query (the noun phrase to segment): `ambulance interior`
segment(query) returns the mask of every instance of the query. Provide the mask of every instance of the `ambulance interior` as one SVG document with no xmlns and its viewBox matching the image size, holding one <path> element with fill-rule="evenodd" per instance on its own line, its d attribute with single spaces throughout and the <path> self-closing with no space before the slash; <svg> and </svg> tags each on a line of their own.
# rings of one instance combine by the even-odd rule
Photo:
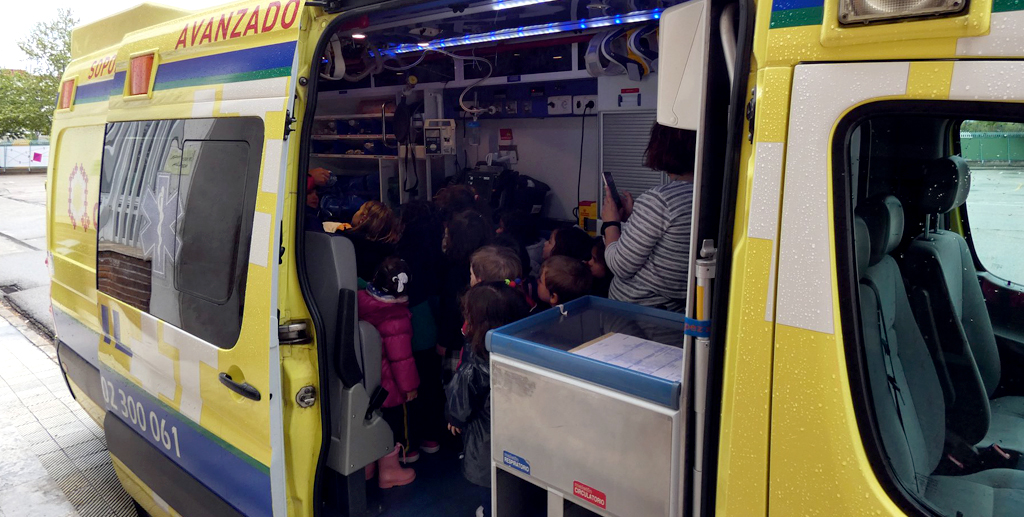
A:
<svg viewBox="0 0 1024 517">
<path fill-rule="evenodd" d="M 396 443 L 386 423 L 366 412 L 380 379 L 380 339 L 373 327 L 355 318 L 355 259 L 352 245 L 332 231 L 348 222 L 365 201 L 381 201 L 399 213 L 406 202 L 430 199 L 448 185 L 465 184 L 474 188 L 488 217 L 515 210 L 529 214 L 541 232 L 535 245 L 542 245 L 547 230 L 576 223 L 595 236 L 603 191 L 602 171 L 610 172 L 620 192 L 639 193 L 668 181 L 666 174 L 644 167 L 644 154 L 656 115 L 658 96 L 658 30 L 661 13 L 675 1 L 491 0 L 450 6 L 439 2 L 425 2 L 399 9 L 347 18 L 326 33 L 312 116 L 304 124 L 308 169 L 329 169 L 332 178 L 314 194 L 299 186 L 307 201 L 306 217 L 316 213 L 315 223 L 306 220 L 304 273 L 327 345 L 330 386 L 330 445 L 325 468 L 320 471 L 326 508 L 346 514 L 364 504 L 390 515 L 470 515 L 479 505 L 472 485 L 462 477 L 457 449 L 419 457 L 415 483 L 379 491 L 375 481 L 363 482 L 363 469 Z M 544 514 L 543 490 L 536 501 L 516 502 L 525 515 Z M 594 514 L 567 502 L 566 515 Z"/>
</svg>

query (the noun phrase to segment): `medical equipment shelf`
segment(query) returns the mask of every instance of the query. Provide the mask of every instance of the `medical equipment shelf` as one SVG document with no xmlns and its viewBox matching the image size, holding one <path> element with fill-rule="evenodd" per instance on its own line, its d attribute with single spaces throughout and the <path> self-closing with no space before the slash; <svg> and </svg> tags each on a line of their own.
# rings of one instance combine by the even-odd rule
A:
<svg viewBox="0 0 1024 517">
<path fill-rule="evenodd" d="M 312 140 L 378 140 L 382 139 L 382 135 L 376 134 L 364 134 L 362 135 L 312 135 Z M 384 135 L 384 139 L 390 140 L 394 140 L 397 138 L 392 134 Z"/>
<path fill-rule="evenodd" d="M 400 157 L 392 155 L 370 155 L 348 154 L 312 153 L 311 157 L 319 158 L 338 159 L 336 158 L 351 159 L 369 159 L 392 160 L 396 160 Z"/>
</svg>

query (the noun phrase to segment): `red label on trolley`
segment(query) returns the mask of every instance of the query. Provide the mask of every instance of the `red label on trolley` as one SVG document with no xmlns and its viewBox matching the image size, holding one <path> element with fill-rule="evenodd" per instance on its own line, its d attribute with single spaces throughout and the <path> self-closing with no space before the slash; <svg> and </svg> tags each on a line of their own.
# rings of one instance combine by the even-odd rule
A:
<svg viewBox="0 0 1024 517">
<path fill-rule="evenodd" d="M 574 481 L 573 486 L 573 491 L 574 495 L 583 499 L 603 509 L 606 509 L 606 494 L 578 481 Z"/>
<path fill-rule="evenodd" d="M 622 94 L 633 94 L 640 93 L 640 89 L 638 88 L 624 88 L 620 90 L 621 95 Z"/>
</svg>

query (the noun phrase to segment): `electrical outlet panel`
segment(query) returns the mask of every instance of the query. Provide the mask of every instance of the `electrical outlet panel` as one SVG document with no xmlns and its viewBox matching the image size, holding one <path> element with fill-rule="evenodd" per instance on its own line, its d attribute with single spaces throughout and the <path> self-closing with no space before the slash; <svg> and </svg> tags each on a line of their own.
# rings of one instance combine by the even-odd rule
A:
<svg viewBox="0 0 1024 517">
<path fill-rule="evenodd" d="M 597 95 L 578 95 L 573 97 L 572 108 L 572 112 L 574 115 L 595 114 L 597 105 Z"/>
<path fill-rule="evenodd" d="M 475 87 L 471 93 L 466 96 L 465 102 L 469 107 L 481 110 L 474 116 L 484 119 L 503 119 L 571 116 L 574 112 L 574 98 L 578 96 L 591 96 L 598 93 L 598 82 L 596 78 L 587 78 L 564 81 L 527 84 L 516 82 L 496 85 Z M 468 117 L 457 101 L 460 91 L 452 89 L 444 92 L 444 112 L 429 117 L 463 120 Z M 587 115 L 596 114 L 599 108 L 595 107 L 587 110 Z M 581 107 L 585 106 L 587 102 L 582 102 Z"/>
<path fill-rule="evenodd" d="M 548 98 L 548 115 L 568 115 L 573 113 L 573 100 L 572 96 L 565 95 L 567 96 L 552 96 Z"/>
</svg>

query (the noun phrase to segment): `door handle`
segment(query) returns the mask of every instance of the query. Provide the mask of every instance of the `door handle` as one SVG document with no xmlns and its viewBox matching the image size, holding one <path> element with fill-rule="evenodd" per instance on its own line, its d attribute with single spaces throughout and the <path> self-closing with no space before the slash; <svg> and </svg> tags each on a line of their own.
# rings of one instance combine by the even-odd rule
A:
<svg viewBox="0 0 1024 517">
<path fill-rule="evenodd" d="M 219 375 L 220 382 L 237 394 L 255 401 L 261 401 L 261 394 L 255 387 L 246 382 L 239 383 L 233 380 L 231 376 L 224 372 L 220 372 Z"/>
</svg>

